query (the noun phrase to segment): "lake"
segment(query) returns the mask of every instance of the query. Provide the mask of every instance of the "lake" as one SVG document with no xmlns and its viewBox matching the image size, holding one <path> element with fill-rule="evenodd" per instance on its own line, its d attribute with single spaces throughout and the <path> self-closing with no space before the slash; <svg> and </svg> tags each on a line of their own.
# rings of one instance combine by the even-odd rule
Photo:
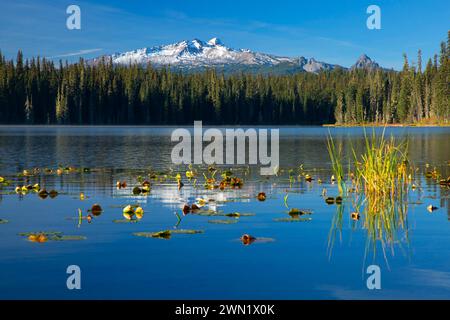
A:
<svg viewBox="0 0 450 320">
<path fill-rule="evenodd" d="M 171 127 L 51 127 L 1 126 L 0 131 L 0 176 L 10 182 L 0 187 L 0 232 L 0 299 L 386 299 L 450 299 L 450 188 L 439 185 L 434 178 L 427 177 L 426 172 L 434 170 L 446 179 L 450 174 L 450 128 L 420 127 L 386 128 L 386 134 L 408 141 L 410 161 L 417 170 L 414 183 L 407 195 L 405 225 L 396 226 L 394 242 L 383 247 L 379 240 L 368 246 L 368 230 L 364 226 L 364 218 L 352 220 L 352 203 L 327 204 L 322 196 L 325 188 L 328 196 L 338 196 L 337 185 L 331 181 L 331 163 L 327 148 L 327 137 L 330 132 L 337 143 L 342 143 L 345 159 L 351 158 L 351 147 L 361 151 L 365 143 L 362 128 L 280 127 L 280 172 L 278 176 L 260 177 L 258 166 L 232 166 L 231 171 L 243 180 L 243 187 L 207 190 L 203 185 L 206 178 L 214 174 L 205 166 L 194 166 L 197 176 L 190 180 L 185 176 L 188 166 L 172 165 L 170 155 L 174 143 L 170 142 Z M 31 242 L 22 233 L 52 232 L 84 237 L 66 241 Z M 366 283 L 368 276 L 366 267 L 377 264 L 381 271 L 381 290 L 368 290 Z M 78 265 L 81 270 L 81 290 L 67 290 L 68 265 Z M 169 238 L 140 237 L 133 233 L 163 230 L 199 230 L 198 234 L 173 233 Z M 121 211 L 128 204 L 141 206 L 145 213 L 141 219 L 128 223 Z M 15 187 L 30 184 L 58 192 L 57 196 L 40 197 L 36 191 L 15 192 Z M 205 198 L 207 203 L 200 211 L 183 214 L 182 205 L 194 203 L 197 198 Z M 134 195 L 133 188 L 142 185 L 143 179 L 151 183 L 151 191 Z M 87 221 L 88 210 L 97 202 L 104 210 Z M 301 208 L 306 213 L 299 218 L 288 215 L 288 208 Z M 257 238 L 247 246 L 239 239 L 245 233 Z M 299 170 L 310 175 L 315 180 L 296 179 Z M 181 174 L 184 185 L 179 191 L 174 175 Z M 126 181 L 127 187 L 117 189 L 115 181 Z M 267 194 L 264 202 L 256 199 L 259 192 Z M 334 222 L 339 213 L 343 217 L 339 228 Z M 218 166 L 216 178 L 229 166 Z M 430 204 L 438 209 L 430 212 L 426 209 Z M 81 221 L 77 209 L 83 211 Z"/>
</svg>

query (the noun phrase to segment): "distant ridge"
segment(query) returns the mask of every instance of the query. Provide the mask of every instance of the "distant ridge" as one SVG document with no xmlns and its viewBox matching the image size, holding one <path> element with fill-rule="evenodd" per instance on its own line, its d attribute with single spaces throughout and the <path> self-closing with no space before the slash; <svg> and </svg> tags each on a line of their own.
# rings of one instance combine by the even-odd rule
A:
<svg viewBox="0 0 450 320">
<path fill-rule="evenodd" d="M 189 71 L 194 71 L 207 68 L 216 68 L 231 72 L 248 71 L 255 73 L 268 73 L 287 74 L 297 72 L 317 73 L 323 71 L 332 70 L 337 68 L 346 69 L 345 67 L 320 61 L 313 58 L 276 56 L 271 54 L 257 52 L 246 49 L 235 49 L 225 46 L 219 38 L 215 37 L 206 42 L 198 39 L 186 40 L 171 44 L 144 48 L 103 56 L 90 60 L 91 63 L 98 63 L 102 58 L 111 59 L 114 64 L 125 65 L 134 64 L 147 65 L 149 63 L 156 67 L 169 66 L 173 68 Z M 360 68 L 365 69 L 374 69 L 381 67 L 365 54 L 363 54 L 350 69 Z"/>
</svg>

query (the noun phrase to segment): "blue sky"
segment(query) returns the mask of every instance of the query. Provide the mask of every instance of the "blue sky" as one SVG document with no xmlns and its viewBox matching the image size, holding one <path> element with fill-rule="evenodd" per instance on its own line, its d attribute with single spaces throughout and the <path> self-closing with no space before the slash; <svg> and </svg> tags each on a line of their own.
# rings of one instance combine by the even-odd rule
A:
<svg viewBox="0 0 450 320">
<path fill-rule="evenodd" d="M 152 1 L 130 1 L 116 0 L 100 1 L 0 0 L 0 51 L 9 58 L 15 57 L 17 50 L 22 49 L 26 57 L 38 56 L 76 60 L 80 57 L 90 58 L 95 56 L 195 38 L 206 40 L 218 36 L 225 45 L 236 48 L 243 48 L 280 55 L 313 57 L 319 60 L 349 66 L 364 52 L 385 67 L 399 69 L 402 65 L 402 52 L 407 53 L 411 60 L 416 61 L 417 51 L 420 47 L 426 60 L 439 50 L 439 43 L 446 39 L 450 24 L 450 4 L 448 0 L 425 1 L 413 0 L 360 1 L 290 0 L 228 1 L 178 0 Z M 66 25 L 66 9 L 71 3 L 81 7 L 81 30 L 67 30 Z M 376 3 L 381 9 L 381 30 L 369 30 L 366 26 L 366 7 Z"/>
</svg>

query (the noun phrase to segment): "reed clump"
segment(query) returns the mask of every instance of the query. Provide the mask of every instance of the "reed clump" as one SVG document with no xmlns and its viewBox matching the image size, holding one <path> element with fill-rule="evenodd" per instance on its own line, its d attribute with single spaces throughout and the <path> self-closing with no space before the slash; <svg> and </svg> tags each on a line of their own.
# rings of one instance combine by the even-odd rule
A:
<svg viewBox="0 0 450 320">
<path fill-rule="evenodd" d="M 366 196 L 378 198 L 393 198 L 402 196 L 408 184 L 409 166 L 407 151 L 407 142 L 396 143 L 394 137 L 386 138 L 383 131 L 382 135 L 377 138 L 374 132 L 370 138 L 365 133 L 365 146 L 363 151 L 359 157 L 356 151 L 353 147 L 352 149 L 355 167 L 355 173 L 352 177 L 352 183 L 356 190 L 362 190 Z"/>
<path fill-rule="evenodd" d="M 406 142 L 397 142 L 394 137 L 387 138 L 383 129 L 382 135 L 377 136 L 374 130 L 371 136 L 364 133 L 364 144 L 362 149 L 356 150 L 353 146 L 349 162 L 349 172 L 345 181 L 342 161 L 346 158 L 341 154 L 342 146 L 336 146 L 330 135 L 328 142 L 328 149 L 333 166 L 333 170 L 339 189 L 352 205 L 352 215 L 358 215 L 358 219 L 353 219 L 355 224 L 362 223 L 363 228 L 367 230 L 368 236 L 368 244 L 372 243 L 375 250 L 377 241 L 381 242 L 384 255 L 386 244 L 392 245 L 398 238 L 397 232 L 404 229 L 407 237 L 407 197 L 412 169 L 410 167 L 407 150 L 408 146 Z M 365 218 L 358 222 L 360 213 Z M 353 190 L 347 193 L 346 190 Z"/>
</svg>

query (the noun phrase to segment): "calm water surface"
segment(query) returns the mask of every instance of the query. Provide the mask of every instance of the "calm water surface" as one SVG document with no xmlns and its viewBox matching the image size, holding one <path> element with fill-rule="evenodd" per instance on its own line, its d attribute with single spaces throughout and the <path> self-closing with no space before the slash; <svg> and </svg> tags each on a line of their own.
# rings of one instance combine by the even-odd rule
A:
<svg viewBox="0 0 450 320">
<path fill-rule="evenodd" d="M 179 191 L 174 180 L 152 181 L 152 189 L 148 196 L 133 196 L 131 189 L 138 184 L 136 176 L 144 176 L 151 171 L 179 172 L 184 176 L 185 167 L 171 165 L 170 155 L 173 145 L 170 141 L 171 128 L 123 127 L 0 127 L 0 175 L 13 182 L 0 188 L 0 219 L 9 220 L 0 226 L 0 298 L 122 299 L 321 299 L 450 298 L 450 228 L 449 189 L 420 174 L 434 168 L 445 177 L 450 176 L 450 128 L 389 128 L 386 133 L 408 141 L 411 162 L 418 168 L 417 188 L 408 194 L 407 227 L 400 229 L 396 240 L 384 256 L 380 244 L 366 252 L 367 233 L 361 220 L 356 222 L 350 218 L 351 206 L 344 207 L 344 219 L 331 248 L 329 235 L 338 206 L 326 204 L 321 196 L 324 187 L 331 196 L 338 195 L 337 186 L 330 183 L 331 167 L 326 145 L 328 131 L 343 145 L 345 154 L 349 157 L 351 145 L 358 150 L 363 146 L 363 128 L 284 127 L 280 128 L 280 177 L 260 178 L 258 167 L 233 167 L 236 174 L 244 179 L 243 188 L 208 191 L 202 187 L 203 177 L 195 186 L 184 178 L 185 186 Z M 176 216 L 184 202 L 193 203 L 198 196 L 213 199 L 208 208 L 222 213 L 241 212 L 255 215 L 242 217 L 234 224 L 212 224 L 209 220 L 230 218 L 187 214 L 178 225 Z M 32 243 L 18 233 L 40 231 L 60 231 L 67 235 L 85 236 L 87 240 Z M 205 230 L 201 235 L 175 234 L 168 240 L 133 236 L 134 232 L 153 232 L 175 228 Z M 37 174 L 29 177 L 18 176 L 24 169 L 57 167 L 92 168 L 90 173 Z M 58 197 L 42 199 L 32 192 L 22 196 L 14 192 L 15 185 L 39 183 L 48 190 L 54 189 L 59 192 Z M 313 210 L 310 221 L 296 222 L 279 222 L 275 219 L 289 217 L 283 201 L 288 192 L 288 206 Z M 139 203 L 146 212 L 138 223 L 113 223 L 114 219 L 122 219 L 122 206 Z M 379 265 L 382 272 L 382 290 L 368 290 L 366 286 L 366 267 L 371 264 Z M 80 266 L 82 273 L 82 289 L 69 291 L 66 287 L 66 267 L 74 264 Z M 296 168 L 300 163 L 315 181 L 288 183 L 288 168 Z M 79 207 L 84 213 L 96 202 L 105 210 L 89 224 L 85 219 L 78 227 L 77 212 Z M 257 242 L 245 247 L 239 239 L 243 233 L 273 240 Z M 117 180 L 127 180 L 128 188 L 118 190 L 115 186 Z M 255 196 L 263 190 L 268 199 L 262 203 Z M 431 214 L 426 208 L 430 204 L 440 208 Z M 88 197 L 83 202 L 79 198 L 80 191 Z"/>
</svg>

